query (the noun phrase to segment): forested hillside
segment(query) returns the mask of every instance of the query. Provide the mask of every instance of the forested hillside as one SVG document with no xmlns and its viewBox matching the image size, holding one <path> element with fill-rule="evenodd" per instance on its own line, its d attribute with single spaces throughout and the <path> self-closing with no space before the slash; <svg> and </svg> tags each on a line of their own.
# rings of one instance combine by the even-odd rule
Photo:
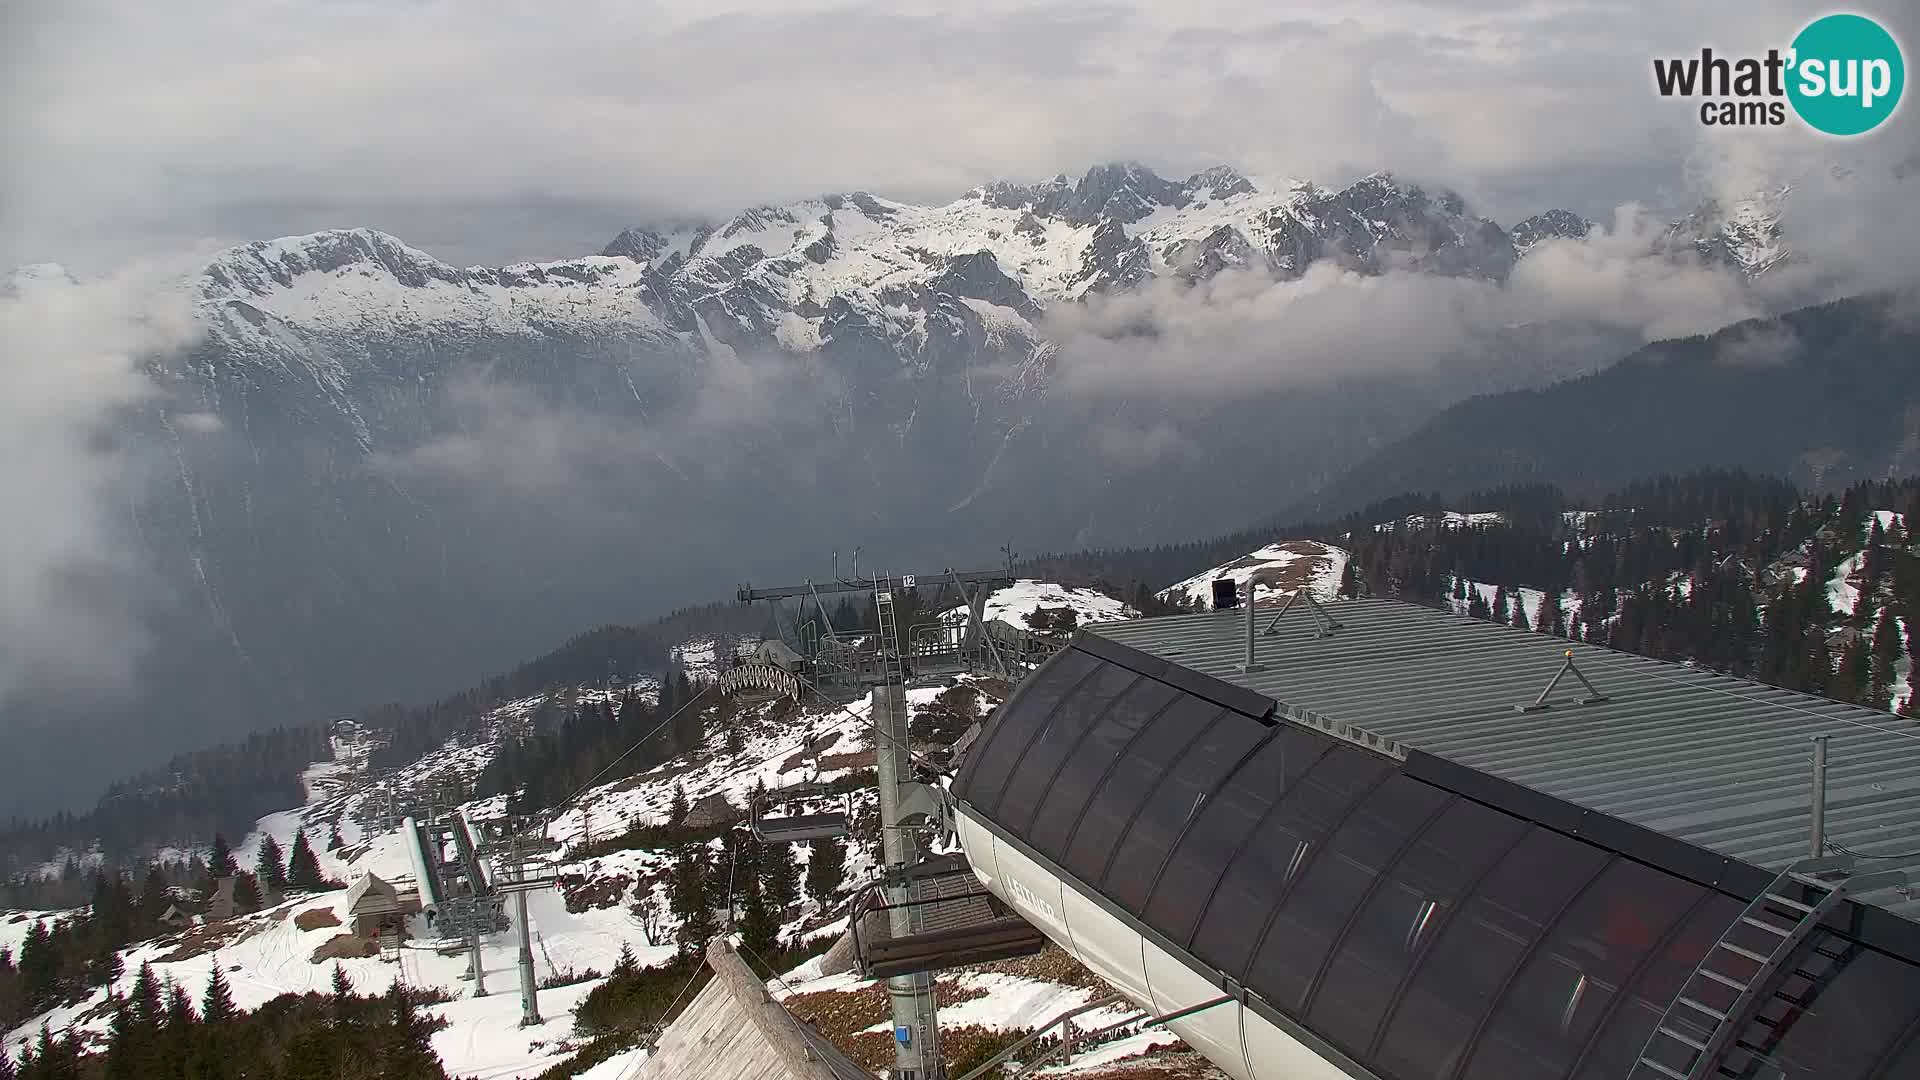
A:
<svg viewBox="0 0 1920 1080">
<path fill-rule="evenodd" d="M 1352 590 L 1512 620 L 1517 609 L 1530 624 L 1665 659 L 1689 660 L 1773 683 L 1890 708 L 1902 707 L 1920 614 L 1920 576 L 1913 524 L 1920 509 L 1920 481 L 1858 484 L 1841 495 L 1807 499 L 1783 481 L 1736 472 L 1708 472 L 1631 483 L 1597 499 L 1576 499 L 1552 485 L 1518 485 L 1448 498 L 1437 492 L 1396 496 L 1335 520 L 1251 529 L 1205 541 L 1147 548 L 1093 550 L 1023 559 L 1016 574 L 1073 585 L 1095 585 L 1150 615 L 1168 610 L 1153 592 L 1276 540 L 1317 539 L 1352 552 Z M 0 858 L 21 900 L 20 875 L 32 871 L 40 907 L 82 902 L 90 887 L 91 860 L 72 861 L 62 875 L 59 852 L 81 857 L 97 844 L 127 873 L 139 873 L 152 847 L 245 831 L 256 816 L 300 799 L 300 770 L 327 751 L 323 726 L 290 727 L 178 758 L 168 766 L 115 786 L 90 813 L 12 824 L 0 832 Z M 688 641 L 771 633 L 767 608 L 717 602 L 639 626 L 606 626 L 581 634 L 547 655 L 427 706 L 379 706 L 359 719 L 391 736 L 375 764 L 402 765 L 476 725 L 489 708 L 558 689 L 631 686 L 648 677 L 665 686 L 633 716 L 665 716 L 692 692 L 673 669 L 673 649 Z M 564 701 L 497 760 L 485 786 L 492 792 L 519 790 L 537 776 L 532 802 L 551 802 L 627 748 L 630 733 L 615 703 L 583 711 Z M 841 629 L 871 628 L 872 615 L 863 597 L 837 601 L 834 620 Z M 701 734 L 667 731 L 635 760 L 653 762 Z M 915 622 L 921 598 L 905 596 L 901 626 Z"/>
<path fill-rule="evenodd" d="M 1507 484 L 1549 482 L 1591 496 L 1652 475 L 1712 468 L 1739 468 L 1787 478 L 1806 490 L 1828 492 L 1872 478 L 1920 473 L 1920 389 L 1916 389 L 1914 358 L 1920 355 L 1920 330 L 1881 296 L 1850 299 L 1730 326 L 1712 335 L 1658 342 L 1597 373 L 1552 385 L 1472 398 L 1444 410 L 1410 435 L 1360 461 L 1288 516 L 1339 514 L 1359 504 L 1407 491 L 1438 490 L 1452 496 Z"/>
</svg>

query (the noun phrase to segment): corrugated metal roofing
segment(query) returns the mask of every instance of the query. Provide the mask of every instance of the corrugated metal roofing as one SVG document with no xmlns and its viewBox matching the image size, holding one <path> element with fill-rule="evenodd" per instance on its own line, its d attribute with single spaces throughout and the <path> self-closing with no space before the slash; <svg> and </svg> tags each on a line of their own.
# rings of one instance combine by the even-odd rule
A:
<svg viewBox="0 0 1920 1080">
<path fill-rule="evenodd" d="M 1271 697 L 1283 716 L 1344 734 L 1394 754 L 1416 749 L 1773 871 L 1809 852 L 1812 736 L 1830 736 L 1826 837 L 1859 853 L 1910 855 L 1871 864 L 1875 869 L 1911 867 L 1919 881 L 1920 805 L 1920 723 L 1818 697 L 1394 601 L 1365 599 L 1326 606 L 1341 628 L 1319 637 L 1311 612 L 1297 605 L 1266 634 L 1278 608 L 1258 610 L 1254 672 L 1244 672 L 1245 614 L 1236 610 L 1099 624 L 1088 632 Z M 1587 692 L 1572 676 L 1563 679 L 1546 710 L 1524 713 L 1561 667 L 1570 649 L 1576 666 L 1608 700 L 1582 705 Z M 1911 886 L 1856 897 L 1920 922 L 1920 902 Z"/>
</svg>

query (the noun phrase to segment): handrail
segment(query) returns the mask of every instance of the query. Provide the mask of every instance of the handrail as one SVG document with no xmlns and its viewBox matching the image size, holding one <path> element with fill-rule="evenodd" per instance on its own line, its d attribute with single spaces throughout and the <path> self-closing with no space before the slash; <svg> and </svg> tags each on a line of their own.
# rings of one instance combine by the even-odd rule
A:
<svg viewBox="0 0 1920 1080">
<path fill-rule="evenodd" d="M 1103 1008 L 1123 999 L 1122 995 L 1115 993 L 1098 999 L 1061 1014 L 961 1076 L 955 1080 L 974 1080 L 1000 1064 L 1048 1032 L 1066 1023 L 1076 1016 Z"/>
<path fill-rule="evenodd" d="M 1137 1024 L 1143 1027 L 1160 1025 L 1237 1000 L 1232 994 L 1224 996 L 1158 1016 L 1143 1019 L 1128 1019 L 1085 1034 L 1082 1041 L 1091 1042 L 1122 1028 Z M 1064 1040 L 1032 1062 L 1024 1064 L 1011 1080 L 1018 1080 L 1044 1065 L 1068 1045 Z"/>
</svg>

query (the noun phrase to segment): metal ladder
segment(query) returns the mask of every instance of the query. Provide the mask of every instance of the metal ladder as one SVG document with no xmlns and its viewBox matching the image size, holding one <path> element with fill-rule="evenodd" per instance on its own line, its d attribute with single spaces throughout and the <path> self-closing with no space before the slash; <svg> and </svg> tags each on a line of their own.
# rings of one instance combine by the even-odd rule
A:
<svg viewBox="0 0 1920 1080">
<path fill-rule="evenodd" d="M 875 577 L 875 603 L 878 628 L 877 654 L 880 665 L 880 675 L 883 685 L 891 687 L 903 685 L 904 679 L 899 647 L 894 599 L 894 580 L 889 576 Z"/>
<path fill-rule="evenodd" d="M 1700 1080 L 1713 1074 L 1737 1033 L 1748 1024 L 1761 999 L 1768 994 L 1783 964 L 1850 891 L 1872 889 L 1906 877 L 1899 871 L 1853 876 L 1856 859 L 1846 855 L 1801 859 L 1789 865 L 1729 925 L 1684 982 L 1646 1043 L 1628 1080 Z"/>
</svg>

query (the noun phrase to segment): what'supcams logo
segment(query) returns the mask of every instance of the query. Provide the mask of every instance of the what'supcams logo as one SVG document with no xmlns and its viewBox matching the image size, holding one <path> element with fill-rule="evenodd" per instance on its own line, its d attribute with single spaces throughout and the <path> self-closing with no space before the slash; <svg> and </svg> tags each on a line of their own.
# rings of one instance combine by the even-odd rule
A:
<svg viewBox="0 0 1920 1080">
<path fill-rule="evenodd" d="M 1787 123 L 1788 107 L 1807 125 L 1830 136 L 1859 136 L 1883 124 L 1896 110 L 1904 88 L 1904 61 L 1899 45 L 1891 33 L 1871 18 L 1853 14 L 1835 14 L 1819 18 L 1802 29 L 1787 50 L 1770 49 L 1764 57 L 1725 58 L 1706 47 L 1698 57 L 1653 60 L 1656 86 L 1662 97 L 1704 98 L 1699 107 L 1700 123 L 1710 126 L 1778 126 Z"/>
</svg>

